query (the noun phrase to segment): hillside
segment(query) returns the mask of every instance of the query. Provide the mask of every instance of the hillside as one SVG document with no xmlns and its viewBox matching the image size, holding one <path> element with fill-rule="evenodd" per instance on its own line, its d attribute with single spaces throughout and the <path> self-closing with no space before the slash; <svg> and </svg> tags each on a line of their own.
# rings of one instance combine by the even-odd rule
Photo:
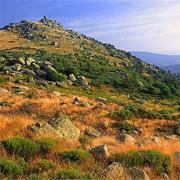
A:
<svg viewBox="0 0 180 180">
<path fill-rule="evenodd" d="M 64 29 L 62 25 L 45 17 L 38 22 L 23 20 L 19 23 L 12 23 L 0 30 L 0 178 L 25 179 L 114 179 L 120 180 L 143 179 L 180 179 L 180 161 L 179 157 L 180 141 L 180 78 L 173 75 L 153 65 L 148 64 L 127 52 L 117 49 L 112 45 L 103 43 L 91 38 L 73 31 Z"/>
<path fill-rule="evenodd" d="M 145 63 L 139 59 L 124 51 L 116 49 L 113 45 L 108 44 L 104 44 L 93 39 L 70 30 L 66 30 L 59 24 L 56 21 L 50 20 L 45 17 L 38 22 L 27 21 L 25 20 L 17 24 L 11 24 L 0 31 L 1 35 L 0 43 L 1 55 L 5 59 L 0 62 L 5 66 L 12 66 L 16 64 L 22 64 L 16 60 L 19 58 L 33 58 L 36 62 L 49 61 L 57 72 L 56 76 L 62 76 L 62 74 L 66 76 L 73 74 L 76 76 L 85 76 L 91 80 L 91 84 L 95 86 L 106 85 L 110 85 L 121 91 L 135 95 L 140 94 L 146 96 L 155 96 L 164 97 L 179 96 L 179 89 L 180 80 L 176 77 L 152 65 Z M 59 78 L 62 80 L 64 77 L 59 77 L 54 78 L 48 76 L 49 72 L 45 78 L 49 80 L 55 81 Z M 38 69 L 31 67 L 33 71 Z M 39 70 L 44 70 L 42 66 Z"/>
</svg>

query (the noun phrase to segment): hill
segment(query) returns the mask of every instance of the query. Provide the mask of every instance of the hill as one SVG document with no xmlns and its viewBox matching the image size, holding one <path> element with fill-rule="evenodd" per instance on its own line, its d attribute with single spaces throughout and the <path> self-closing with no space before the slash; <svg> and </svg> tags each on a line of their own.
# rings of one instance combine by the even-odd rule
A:
<svg viewBox="0 0 180 180">
<path fill-rule="evenodd" d="M 64 29 L 62 25 L 45 17 L 38 22 L 23 20 L 19 23 L 12 23 L 0 30 L 0 179 L 8 179 L 127 179 L 179 179 L 180 175 L 179 157 L 180 141 L 180 105 L 179 98 L 180 82 L 179 78 L 157 67 L 144 62 L 130 53 L 117 49 L 112 45 L 100 42 L 73 31 Z"/>
<path fill-rule="evenodd" d="M 128 52 L 116 49 L 113 45 L 102 43 L 71 30 L 65 30 L 62 25 L 53 20 L 49 20 L 46 16 L 38 22 L 35 22 L 24 20 L 19 23 L 8 25 L 0 31 L 1 36 L 0 43 L 1 41 L 0 54 L 4 60 L 1 60 L 1 69 L 3 73 L 10 65 L 13 69 L 14 65 L 20 64 L 22 67 L 19 72 L 16 71 L 17 76 L 26 70 L 27 66 L 23 66 L 21 62 L 19 62 L 18 58 L 22 59 L 33 58 L 36 64 L 34 67 L 30 66 L 28 68 L 34 72 L 34 77 L 36 81 L 39 77 L 37 70 L 45 71 L 43 74 L 43 79 L 56 82 L 57 81 L 65 81 L 70 74 L 77 76 L 84 76 L 90 80 L 92 86 L 110 85 L 120 91 L 136 95 L 141 94 L 141 97 L 145 96 L 146 97 L 154 96 L 159 97 L 166 97 L 179 96 L 179 90 L 180 80 L 176 77 L 155 66 L 145 63 Z M 44 63 L 46 61 L 52 64 L 52 68 L 48 69 Z M 33 73 L 28 73 L 32 75 Z"/>
</svg>

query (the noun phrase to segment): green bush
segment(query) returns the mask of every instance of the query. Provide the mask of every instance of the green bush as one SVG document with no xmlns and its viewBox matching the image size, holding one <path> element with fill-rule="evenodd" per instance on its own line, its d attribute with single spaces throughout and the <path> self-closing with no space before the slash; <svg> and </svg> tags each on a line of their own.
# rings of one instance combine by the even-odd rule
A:
<svg viewBox="0 0 180 180">
<path fill-rule="evenodd" d="M 132 124 L 125 121 L 126 122 L 120 122 L 116 123 L 115 127 L 116 125 L 116 129 L 117 128 L 120 130 L 124 130 L 130 133 L 134 130 L 137 130 L 138 128 Z"/>
<path fill-rule="evenodd" d="M 32 173 L 39 173 L 46 172 L 55 168 L 55 166 L 54 162 L 47 160 L 42 160 L 40 161 L 35 163 L 32 171 L 34 172 Z"/>
<path fill-rule="evenodd" d="M 21 175 L 23 174 L 23 170 L 21 166 L 14 162 L 13 161 L 1 158 L 0 159 L 0 177 L 1 175 L 10 176 L 14 176 L 12 177 L 16 176 Z"/>
<path fill-rule="evenodd" d="M 110 112 L 110 117 L 115 118 L 119 120 L 126 120 L 132 118 L 133 116 L 132 112 L 128 110 L 124 109 L 120 111 L 115 111 L 111 113 Z"/>
<path fill-rule="evenodd" d="M 61 160 L 66 160 L 64 161 L 68 160 L 74 162 L 78 162 L 87 160 L 93 157 L 92 156 L 90 153 L 80 149 L 71 149 L 73 150 L 68 150 L 63 152 L 59 152 L 58 154 L 58 158 Z"/>
<path fill-rule="evenodd" d="M 40 147 L 40 152 L 43 154 L 47 154 L 50 150 L 52 147 L 53 146 L 57 143 L 57 141 L 53 139 L 49 138 L 40 138 L 42 139 L 37 139 L 36 142 Z"/>
<path fill-rule="evenodd" d="M 24 158 L 27 159 L 28 159 L 32 157 L 40 152 L 40 148 L 39 145 L 32 141 L 31 140 L 20 137 L 12 137 L 12 138 L 5 140 L 2 141 L 2 143 L 5 149 L 11 154 L 19 155 L 19 156 Z"/>
<path fill-rule="evenodd" d="M 86 175 L 82 174 L 79 170 L 69 169 L 64 169 L 60 170 L 56 175 L 56 178 L 54 179 L 91 179 Z"/>
<path fill-rule="evenodd" d="M 143 151 L 131 151 L 123 153 L 119 153 L 112 155 L 109 159 L 109 161 L 110 163 L 115 162 L 119 162 L 123 164 L 123 165 L 127 167 L 140 166 L 148 166 L 154 168 L 157 174 L 168 173 L 170 172 L 170 157 L 161 153 L 161 152 L 154 150 L 145 150 Z"/>
<path fill-rule="evenodd" d="M 66 78 L 66 76 L 61 73 L 55 72 L 57 71 L 49 70 L 47 72 L 46 79 L 52 81 L 60 81 L 61 82 L 65 80 Z"/>
</svg>

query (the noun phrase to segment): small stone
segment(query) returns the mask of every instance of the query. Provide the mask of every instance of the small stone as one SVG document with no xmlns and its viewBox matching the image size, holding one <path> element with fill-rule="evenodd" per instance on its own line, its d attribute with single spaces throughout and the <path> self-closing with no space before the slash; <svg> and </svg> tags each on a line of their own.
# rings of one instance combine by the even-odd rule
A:
<svg viewBox="0 0 180 180">
<path fill-rule="evenodd" d="M 108 180 L 125 180 L 124 173 L 124 169 L 123 167 L 120 163 L 114 162 L 108 166 L 105 170 L 105 179 Z"/>
<path fill-rule="evenodd" d="M 101 135 L 101 133 L 99 131 L 92 127 L 88 127 L 85 131 L 85 134 L 91 137 L 100 137 Z"/>
<path fill-rule="evenodd" d="M 73 103 L 73 104 L 77 105 L 81 104 L 81 99 L 80 101 L 79 97 L 75 97 Z"/>
<path fill-rule="evenodd" d="M 129 177 L 130 175 L 131 180 L 150 180 L 149 176 L 148 176 L 144 170 L 139 169 L 135 167 L 131 167 L 133 168 L 130 168 L 127 170 L 128 174 Z"/>
<path fill-rule="evenodd" d="M 66 82 L 64 81 L 62 82 L 56 82 L 56 85 L 59 87 L 67 88 L 68 86 Z"/>
<path fill-rule="evenodd" d="M 73 85 L 73 81 L 69 80 L 66 81 L 68 85 L 72 86 Z"/>
<path fill-rule="evenodd" d="M 73 82 L 77 80 L 74 74 L 70 74 L 69 77 L 69 79 Z"/>
<path fill-rule="evenodd" d="M 108 101 L 107 99 L 102 97 L 98 97 L 96 100 L 100 102 L 105 103 Z"/>
<path fill-rule="evenodd" d="M 97 146 L 91 149 L 90 151 L 95 157 L 100 158 L 108 158 L 110 154 L 109 153 L 108 149 L 106 145 L 100 145 L 98 146 Z"/>
<path fill-rule="evenodd" d="M 126 134 L 121 134 L 118 136 L 118 140 L 120 143 L 124 143 L 135 144 L 136 140 L 130 135 Z"/>
<path fill-rule="evenodd" d="M 164 180 L 169 180 L 169 176 L 165 173 L 163 173 L 162 176 Z"/>
</svg>

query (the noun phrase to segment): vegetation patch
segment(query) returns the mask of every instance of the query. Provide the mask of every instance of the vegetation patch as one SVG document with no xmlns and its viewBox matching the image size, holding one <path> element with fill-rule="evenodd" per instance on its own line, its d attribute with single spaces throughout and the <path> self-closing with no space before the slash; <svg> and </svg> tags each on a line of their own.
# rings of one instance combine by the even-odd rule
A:
<svg viewBox="0 0 180 180">
<path fill-rule="evenodd" d="M 20 137 L 12 137 L 12 138 L 4 140 L 1 142 L 6 150 L 11 154 L 13 154 L 17 155 L 26 159 L 28 159 L 32 157 L 33 157 L 40 152 L 40 148 L 38 144 L 28 139 Z"/>
<path fill-rule="evenodd" d="M 56 174 L 56 178 L 54 179 L 90 179 L 90 177 L 88 175 L 84 174 L 78 170 L 70 169 L 63 169 L 61 170 Z"/>
<path fill-rule="evenodd" d="M 37 173 L 48 172 L 49 170 L 53 170 L 55 167 L 55 166 L 54 162 L 47 160 L 42 160 L 38 162 L 36 162 L 33 166 L 33 171 L 32 169 L 33 173 Z"/>
<path fill-rule="evenodd" d="M 36 142 L 39 146 L 40 147 L 40 151 L 42 154 L 46 154 L 49 153 L 50 149 L 55 145 L 57 144 L 57 141 L 53 139 L 49 138 L 40 138 L 42 139 L 37 139 Z"/>
<path fill-rule="evenodd" d="M 73 150 L 68 150 L 63 152 L 59 152 L 58 154 L 58 158 L 63 161 L 68 161 L 66 160 L 73 162 L 80 162 L 85 161 L 93 157 L 92 156 L 89 152 L 87 152 L 81 149 L 71 149 Z"/>
<path fill-rule="evenodd" d="M 123 164 L 124 166 L 129 167 L 147 166 L 153 168 L 157 174 L 168 173 L 170 172 L 171 166 L 170 161 L 170 157 L 158 151 L 154 150 L 145 150 L 143 151 L 131 151 L 123 153 L 118 153 L 113 155 L 109 158 L 109 162 L 111 163 L 114 162 L 118 162 Z"/>
<path fill-rule="evenodd" d="M 0 159 L 0 177 L 4 175 L 9 177 L 13 177 L 18 176 L 23 174 L 23 170 L 22 167 L 13 161 L 1 158 Z"/>
</svg>

